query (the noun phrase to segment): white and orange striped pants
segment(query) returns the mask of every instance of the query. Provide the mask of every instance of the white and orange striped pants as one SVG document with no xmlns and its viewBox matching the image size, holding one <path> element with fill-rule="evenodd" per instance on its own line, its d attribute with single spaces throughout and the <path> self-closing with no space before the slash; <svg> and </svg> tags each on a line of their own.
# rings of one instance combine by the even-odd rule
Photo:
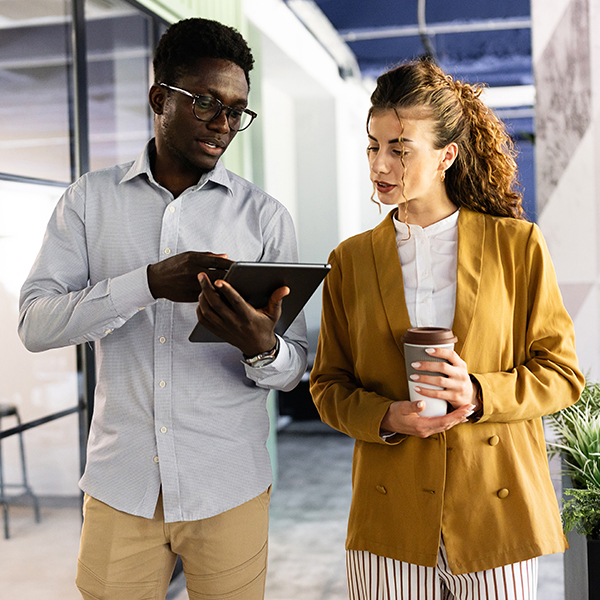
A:
<svg viewBox="0 0 600 600">
<path fill-rule="evenodd" d="M 448 566 L 445 548 L 442 541 L 436 567 L 425 567 L 378 556 L 366 551 L 347 550 L 346 558 L 349 593 L 350 600 L 537 600 L 538 563 L 536 558 L 489 570 L 459 575 L 452 574 Z"/>
</svg>

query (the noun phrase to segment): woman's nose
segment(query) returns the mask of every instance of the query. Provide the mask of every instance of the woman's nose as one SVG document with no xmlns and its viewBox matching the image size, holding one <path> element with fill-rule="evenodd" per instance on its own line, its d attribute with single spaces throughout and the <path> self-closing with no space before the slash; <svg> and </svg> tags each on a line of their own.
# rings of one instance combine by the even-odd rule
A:
<svg viewBox="0 0 600 600">
<path fill-rule="evenodd" d="M 371 170 L 375 173 L 385 173 L 389 172 L 389 164 L 384 154 L 379 153 L 371 160 Z"/>
</svg>

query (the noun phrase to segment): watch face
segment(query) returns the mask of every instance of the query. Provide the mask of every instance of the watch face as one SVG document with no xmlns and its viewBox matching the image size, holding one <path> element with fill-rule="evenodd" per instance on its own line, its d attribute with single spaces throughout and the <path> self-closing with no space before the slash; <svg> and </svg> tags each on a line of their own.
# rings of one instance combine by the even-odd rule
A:
<svg viewBox="0 0 600 600">
<path fill-rule="evenodd" d="M 254 368 L 258 368 L 266 366 L 271 363 L 276 359 L 273 357 L 268 357 L 259 359 L 250 365 L 254 367 Z"/>
</svg>

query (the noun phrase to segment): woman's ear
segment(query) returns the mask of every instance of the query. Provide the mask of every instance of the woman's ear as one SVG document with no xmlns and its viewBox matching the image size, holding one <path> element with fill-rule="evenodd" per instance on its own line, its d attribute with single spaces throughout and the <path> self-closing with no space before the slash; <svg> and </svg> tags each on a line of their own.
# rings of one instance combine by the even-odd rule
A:
<svg viewBox="0 0 600 600">
<path fill-rule="evenodd" d="M 148 97 L 149 99 L 149 103 L 153 111 L 157 115 L 162 114 L 164 109 L 164 104 L 166 100 L 167 94 L 165 89 L 159 85 L 153 84 L 150 89 Z"/>
<path fill-rule="evenodd" d="M 445 180 L 446 172 L 454 162 L 458 153 L 458 146 L 456 143 L 452 143 L 447 146 L 441 150 L 441 160 L 438 169 L 439 175 L 442 182 Z"/>
<path fill-rule="evenodd" d="M 458 145 L 453 142 L 447 146 L 443 151 L 442 156 L 442 169 L 445 171 L 452 165 L 456 158 L 458 154 Z"/>
</svg>

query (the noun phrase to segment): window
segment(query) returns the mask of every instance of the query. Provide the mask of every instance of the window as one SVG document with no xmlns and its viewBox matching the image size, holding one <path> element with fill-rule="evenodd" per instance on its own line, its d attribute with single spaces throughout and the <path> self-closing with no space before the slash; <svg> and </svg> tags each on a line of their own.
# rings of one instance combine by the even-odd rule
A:
<svg viewBox="0 0 600 600">
<path fill-rule="evenodd" d="M 2 90 L 2 99 L 0 103 L 0 172 L 30 177 L 66 182 L 71 180 L 69 105 L 70 88 L 69 83 L 69 39 L 71 4 L 70 0 L 52 0 L 47 2 L 8 1 L 0 3 L 0 86 Z"/>
<path fill-rule="evenodd" d="M 94 170 L 135 159 L 148 139 L 153 135 L 152 112 L 148 103 L 148 91 L 151 81 L 151 62 L 153 54 L 153 20 L 122 0 L 87 0 L 85 4 L 86 24 L 90 143 L 90 167 Z"/>
</svg>

